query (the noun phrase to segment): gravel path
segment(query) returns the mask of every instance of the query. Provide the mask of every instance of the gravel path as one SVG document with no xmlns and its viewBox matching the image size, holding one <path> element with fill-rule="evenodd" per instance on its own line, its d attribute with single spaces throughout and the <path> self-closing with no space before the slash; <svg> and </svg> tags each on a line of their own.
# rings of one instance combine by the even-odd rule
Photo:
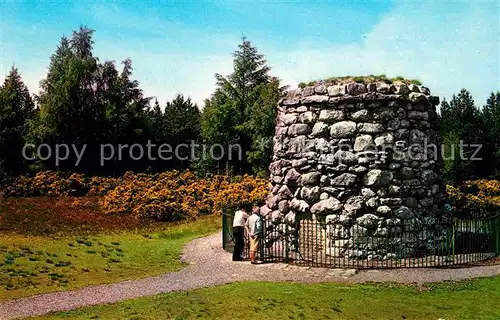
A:
<svg viewBox="0 0 500 320">
<path fill-rule="evenodd" d="M 193 289 L 241 281 L 255 280 L 260 281 L 290 281 L 306 283 L 321 282 L 348 282 L 352 283 L 371 282 L 385 282 L 414 283 L 437 282 L 448 280 L 460 280 L 469 278 L 491 276 L 500 274 L 500 265 L 447 269 L 398 269 L 357 271 L 353 269 L 341 269 L 309 268 L 276 263 L 272 264 L 252 265 L 248 262 L 231 262 L 231 255 L 221 249 L 221 233 L 197 239 L 189 243 L 183 250 L 182 260 L 190 264 L 180 271 L 159 276 L 113 284 L 92 286 L 73 291 L 57 292 L 8 301 L 0 304 L 0 319 L 11 319 L 45 314 L 51 312 L 69 310 L 99 304 L 107 304 L 129 299 L 152 295 L 160 293 Z"/>
</svg>

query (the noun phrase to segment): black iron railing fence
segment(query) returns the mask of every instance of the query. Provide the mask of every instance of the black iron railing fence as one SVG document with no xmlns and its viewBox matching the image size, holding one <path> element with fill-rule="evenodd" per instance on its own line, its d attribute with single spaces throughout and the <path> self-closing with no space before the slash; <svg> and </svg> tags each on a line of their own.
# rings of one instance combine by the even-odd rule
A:
<svg viewBox="0 0 500 320">
<path fill-rule="evenodd" d="M 267 219 L 263 219 L 263 230 L 259 255 L 260 260 L 267 262 L 281 262 L 323 267 L 380 268 L 437 267 L 471 264 L 490 259 L 500 255 L 500 215 L 487 217 L 440 219 L 428 217 L 420 220 L 414 219 L 405 220 L 393 219 L 366 221 L 363 225 L 346 223 L 341 224 L 333 219 L 322 221 L 306 219 L 295 222 Z M 232 233 L 233 210 L 223 210 L 223 246 L 225 250 L 231 251 L 234 245 Z M 246 235 L 244 257 L 248 257 L 249 249 L 248 238 Z"/>
</svg>

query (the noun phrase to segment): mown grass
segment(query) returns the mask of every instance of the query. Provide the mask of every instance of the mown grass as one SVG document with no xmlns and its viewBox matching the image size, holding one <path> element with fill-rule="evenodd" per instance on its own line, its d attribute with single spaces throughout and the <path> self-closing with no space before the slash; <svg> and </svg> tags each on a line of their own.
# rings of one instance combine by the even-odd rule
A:
<svg viewBox="0 0 500 320">
<path fill-rule="evenodd" d="M 5 210 L 5 205 L 0 223 L 6 231 L 0 237 L 0 300 L 23 297 L 48 292 L 75 289 L 90 285 L 101 284 L 146 277 L 179 270 L 182 266 L 179 258 L 183 245 L 194 238 L 215 232 L 221 226 L 217 217 L 206 217 L 192 222 L 176 223 L 159 223 L 155 225 L 135 225 L 118 228 L 106 225 L 115 219 L 103 217 L 104 223 L 96 229 L 89 220 L 79 225 L 66 216 L 59 216 L 60 220 L 55 226 L 49 224 L 57 219 L 58 211 L 49 209 L 37 213 L 32 207 L 23 221 L 16 210 Z M 30 220 L 34 222 L 32 232 L 22 232 L 30 224 Z M 43 232 L 39 230 L 50 230 L 54 232 Z"/>
<path fill-rule="evenodd" d="M 437 319 L 500 319 L 500 277 L 495 277 L 462 282 L 451 282 L 429 285 L 419 289 L 413 286 L 364 284 L 364 285 L 271 283 L 248 282 L 232 284 L 186 292 L 169 293 L 150 297 L 126 301 L 120 303 L 86 308 L 68 312 L 62 312 L 35 319 L 205 319 Z"/>
</svg>

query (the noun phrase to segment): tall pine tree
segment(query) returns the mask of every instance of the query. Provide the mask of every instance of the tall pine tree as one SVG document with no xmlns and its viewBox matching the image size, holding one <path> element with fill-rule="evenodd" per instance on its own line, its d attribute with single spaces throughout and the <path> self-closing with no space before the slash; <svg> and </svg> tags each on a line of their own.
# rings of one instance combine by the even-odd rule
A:
<svg viewBox="0 0 500 320">
<path fill-rule="evenodd" d="M 482 175 L 481 170 L 484 165 L 482 161 L 476 161 L 471 159 L 475 151 L 475 147 L 463 147 L 463 155 L 465 159 L 461 159 L 460 148 L 461 140 L 463 145 L 481 144 L 484 138 L 484 127 L 479 111 L 475 106 L 473 98 L 466 89 L 462 89 L 457 95 L 453 95 L 449 103 L 444 99 L 441 105 L 440 128 L 442 136 L 444 137 L 445 160 L 445 178 L 451 182 L 459 182 Z M 481 157 L 484 155 L 484 148 L 481 153 L 474 156 Z M 450 154 L 453 149 L 454 153 Z"/>
<path fill-rule="evenodd" d="M 481 114 L 486 134 L 485 135 L 484 144 L 486 160 L 488 165 L 483 167 L 486 175 L 498 178 L 500 174 L 500 92 L 493 93 L 492 92 L 482 110 Z"/>
<path fill-rule="evenodd" d="M 197 105 L 192 102 L 190 98 L 185 98 L 182 94 L 177 94 L 173 100 L 168 102 L 165 107 L 163 118 L 164 131 L 166 143 L 170 144 L 174 149 L 181 144 L 189 145 L 189 148 L 184 147 L 178 149 L 179 153 L 179 159 L 174 159 L 167 164 L 169 169 L 186 169 L 191 165 L 192 155 L 191 144 L 199 142 L 200 130 L 200 111 Z M 187 158 L 187 160 L 182 159 Z"/>
<path fill-rule="evenodd" d="M 275 122 L 277 114 L 277 103 L 281 96 L 284 94 L 286 87 L 280 87 L 278 78 L 272 78 L 272 81 L 266 84 L 262 84 L 256 88 L 257 98 L 253 105 L 247 109 L 247 119 L 243 124 L 243 129 L 250 135 L 252 142 L 250 149 L 247 153 L 247 157 L 252 167 L 254 173 L 260 176 L 267 176 L 268 169 L 272 154 L 272 140 L 275 129 Z"/>
<path fill-rule="evenodd" d="M 37 141 L 47 143 L 51 145 L 60 144 L 73 145 L 80 149 L 87 143 L 88 147 L 85 156 L 95 161 L 83 161 L 80 168 L 74 168 L 75 159 L 72 155 L 65 161 L 56 166 L 53 157 L 44 162 L 46 168 L 53 169 L 87 171 L 92 171 L 99 164 L 98 149 L 98 144 L 103 138 L 105 134 L 105 113 L 99 77 L 100 66 L 98 60 L 92 55 L 93 43 L 92 36 L 94 31 L 82 26 L 78 31 L 74 31 L 69 39 L 63 37 L 51 60 L 47 77 L 41 83 L 41 91 L 39 95 L 40 112 L 32 128 L 32 138 Z"/>
<path fill-rule="evenodd" d="M 226 77 L 216 73 L 217 87 L 216 91 L 207 102 L 202 115 L 201 130 L 203 139 L 210 144 L 221 144 L 226 146 L 226 155 L 221 161 L 214 162 L 220 172 L 226 164 L 226 171 L 230 170 L 236 173 L 260 172 L 268 166 L 270 154 L 269 140 L 272 135 L 276 113 L 276 105 L 280 94 L 279 81 L 269 75 L 270 69 L 264 56 L 244 37 L 241 43 L 233 54 L 233 72 Z M 239 147 L 230 147 L 230 145 L 238 145 Z"/>
<path fill-rule="evenodd" d="M 2 171 L 9 175 L 17 175 L 22 173 L 26 168 L 26 162 L 22 154 L 22 149 L 25 143 L 27 134 L 29 121 L 33 118 L 35 111 L 34 104 L 27 87 L 23 82 L 20 74 L 16 68 L 12 67 L 3 84 L 0 88 L 0 176 Z"/>
<path fill-rule="evenodd" d="M 130 59 L 123 61 L 123 71 L 118 72 L 114 63 L 109 61 L 102 63 L 93 54 L 93 30 L 82 26 L 68 38 L 63 37 L 51 59 L 46 79 L 42 80 L 39 98 L 40 111 L 33 124 L 30 136 L 33 141 L 47 143 L 51 145 L 60 144 L 74 145 L 80 149 L 87 145 L 84 157 L 79 166 L 75 167 L 75 157 L 70 157 L 56 166 L 52 158 L 43 163 L 45 168 L 92 173 L 108 174 L 113 173 L 117 174 L 130 169 L 143 170 L 148 162 L 132 161 L 127 152 L 120 162 L 111 163 L 106 167 L 100 167 L 100 144 L 110 143 L 116 146 L 121 143 L 130 145 L 136 143 L 145 144 L 148 137 L 148 119 L 149 99 L 144 97 L 137 81 L 131 79 L 132 71 L 132 63 Z"/>
</svg>

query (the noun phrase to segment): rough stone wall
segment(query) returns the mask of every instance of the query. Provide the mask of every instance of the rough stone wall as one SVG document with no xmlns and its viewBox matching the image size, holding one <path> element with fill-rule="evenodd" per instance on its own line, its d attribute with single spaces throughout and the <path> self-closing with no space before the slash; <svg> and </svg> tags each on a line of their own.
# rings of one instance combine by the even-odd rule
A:
<svg viewBox="0 0 500 320">
<path fill-rule="evenodd" d="M 273 144 L 273 160 L 270 166 L 272 190 L 261 210 L 262 215 L 276 224 L 288 224 L 292 231 L 302 219 L 310 219 L 320 222 L 326 232 L 325 248 L 320 248 L 326 255 L 356 258 L 366 257 L 387 259 L 393 256 L 411 256 L 418 251 L 433 251 L 436 241 L 427 236 L 440 217 L 445 190 L 441 178 L 441 163 L 435 156 L 440 150 L 436 129 L 436 105 L 440 102 L 437 97 L 431 96 L 428 88 L 410 84 L 388 84 L 381 82 L 365 84 L 352 82 L 333 85 L 318 84 L 293 91 L 279 101 L 277 122 Z M 270 227 L 273 240 L 266 239 L 267 248 L 275 246 L 279 238 Z M 301 240 L 300 232 L 295 232 L 300 244 L 308 241 L 307 236 Z M 397 234 L 396 244 L 386 245 Z"/>
</svg>

